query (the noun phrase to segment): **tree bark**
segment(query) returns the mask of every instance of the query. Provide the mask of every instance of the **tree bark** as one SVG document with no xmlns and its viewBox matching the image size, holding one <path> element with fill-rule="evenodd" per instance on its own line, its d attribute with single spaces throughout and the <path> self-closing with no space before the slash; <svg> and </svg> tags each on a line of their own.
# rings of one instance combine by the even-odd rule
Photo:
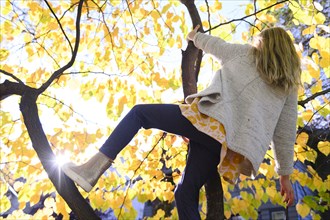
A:
<svg viewBox="0 0 330 220">
<path fill-rule="evenodd" d="M 207 213 L 206 220 L 220 220 L 225 219 L 224 214 L 224 210 L 223 191 L 221 181 L 219 173 L 215 173 L 213 177 L 212 175 L 205 185 L 206 196 L 207 200 Z"/>
<path fill-rule="evenodd" d="M 193 42 L 189 42 L 187 47 L 185 51 L 182 51 L 182 61 L 181 65 L 182 73 L 182 79 L 184 96 L 185 98 L 189 95 L 197 92 L 197 84 L 199 71 L 202 58 L 202 51 L 197 49 L 194 45 Z M 210 177 L 210 178 L 205 185 L 205 188 L 207 200 L 207 215 L 206 219 L 211 220 L 220 220 L 224 219 L 224 210 L 223 191 L 220 177 L 218 173 L 214 174 L 216 175 Z M 201 19 L 199 15 L 198 11 L 193 0 L 180 0 L 187 8 L 193 23 L 193 28 L 199 24 L 201 25 Z"/>
<path fill-rule="evenodd" d="M 17 95 L 21 96 L 20 109 L 22 113 L 25 125 L 32 142 L 32 145 L 38 156 L 49 178 L 54 185 L 57 191 L 63 198 L 71 209 L 80 220 L 88 220 L 99 219 L 99 218 L 91 207 L 82 196 L 75 185 L 72 180 L 65 176 L 59 167 L 56 163 L 56 157 L 52 150 L 42 127 L 38 113 L 38 110 L 36 102 L 39 95 L 45 91 L 55 79 L 59 77 L 64 71 L 72 66 L 75 60 L 78 50 L 80 38 L 80 21 L 82 10 L 83 0 L 80 0 L 77 8 L 76 29 L 76 35 L 74 49 L 72 46 L 72 56 L 70 60 L 66 65 L 55 71 L 47 81 L 39 89 L 35 89 L 28 86 L 12 74 L 2 70 L 0 71 L 18 82 L 13 82 L 6 80 L 0 84 L 0 101 L 11 95 Z M 46 2 L 56 19 L 57 18 L 50 5 Z M 58 21 L 60 26 L 62 24 Z M 66 36 L 65 32 L 62 33 Z"/>
<path fill-rule="evenodd" d="M 20 108 L 23 115 L 24 122 L 28 131 L 33 146 L 42 164 L 50 179 L 54 185 L 57 191 L 63 198 L 78 218 L 78 219 L 87 220 L 99 219 L 92 208 L 82 196 L 73 182 L 67 177 L 63 173 L 56 163 L 56 157 L 53 152 L 48 141 L 41 124 L 38 113 L 38 109 L 36 103 L 37 98 L 38 94 L 37 90 L 27 87 L 21 99 Z"/>
</svg>

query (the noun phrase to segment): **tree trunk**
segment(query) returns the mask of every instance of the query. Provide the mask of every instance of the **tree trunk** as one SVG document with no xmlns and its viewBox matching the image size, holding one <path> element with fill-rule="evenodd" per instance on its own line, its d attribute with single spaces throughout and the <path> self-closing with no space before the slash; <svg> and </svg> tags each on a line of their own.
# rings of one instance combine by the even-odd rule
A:
<svg viewBox="0 0 330 220">
<path fill-rule="evenodd" d="M 194 45 L 193 42 L 189 42 L 187 47 L 185 51 L 182 51 L 182 61 L 181 65 L 182 73 L 182 79 L 184 96 L 185 98 L 189 95 L 197 92 L 197 84 L 199 71 L 202 58 L 202 51 L 197 49 Z M 220 177 L 218 173 L 216 173 L 215 176 L 210 177 L 209 181 L 205 184 L 205 188 L 207 200 L 207 220 L 220 220 L 224 219 L 224 212 L 223 191 Z M 181 1 L 187 8 L 189 12 L 194 27 L 200 24 L 201 26 L 201 20 L 196 7 L 193 0 L 182 0 Z"/>
<path fill-rule="evenodd" d="M 219 173 L 215 173 L 215 175 L 210 177 L 210 178 L 205 185 L 206 196 L 207 200 L 207 214 L 206 219 L 209 220 L 220 220 L 225 219 L 224 214 L 224 210 L 223 191 L 221 181 Z"/>
<path fill-rule="evenodd" d="M 99 218 L 91 207 L 81 195 L 74 183 L 67 177 L 63 173 L 55 162 L 55 156 L 52 150 L 42 127 L 39 117 L 36 102 L 38 95 L 37 90 L 27 87 L 21 99 L 20 108 L 23 115 L 24 122 L 28 131 L 33 146 L 42 164 L 50 179 L 54 185 L 57 191 L 63 198 L 78 218 L 82 220 L 88 220 L 99 219 Z"/>
</svg>

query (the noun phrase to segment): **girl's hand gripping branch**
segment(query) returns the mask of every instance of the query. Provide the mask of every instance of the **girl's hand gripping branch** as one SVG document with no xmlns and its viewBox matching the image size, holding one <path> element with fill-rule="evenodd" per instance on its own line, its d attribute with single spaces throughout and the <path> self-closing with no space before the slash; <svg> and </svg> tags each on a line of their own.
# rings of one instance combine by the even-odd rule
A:
<svg viewBox="0 0 330 220">
<path fill-rule="evenodd" d="M 187 39 L 189 41 L 193 41 L 194 38 L 197 32 L 200 27 L 200 25 L 197 25 L 189 34 L 188 32 Z"/>
</svg>

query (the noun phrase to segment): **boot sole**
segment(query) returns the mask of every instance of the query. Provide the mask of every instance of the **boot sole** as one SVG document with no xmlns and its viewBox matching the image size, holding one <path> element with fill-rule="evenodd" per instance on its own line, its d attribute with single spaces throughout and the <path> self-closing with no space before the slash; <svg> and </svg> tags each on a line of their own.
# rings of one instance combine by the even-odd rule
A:
<svg viewBox="0 0 330 220">
<path fill-rule="evenodd" d="M 88 182 L 81 176 L 72 170 L 71 167 L 73 167 L 76 165 L 72 163 L 69 163 L 62 166 L 62 170 L 66 175 L 67 176 L 81 187 L 87 192 L 90 192 L 92 190 L 93 186 L 91 186 L 89 182 Z"/>
</svg>

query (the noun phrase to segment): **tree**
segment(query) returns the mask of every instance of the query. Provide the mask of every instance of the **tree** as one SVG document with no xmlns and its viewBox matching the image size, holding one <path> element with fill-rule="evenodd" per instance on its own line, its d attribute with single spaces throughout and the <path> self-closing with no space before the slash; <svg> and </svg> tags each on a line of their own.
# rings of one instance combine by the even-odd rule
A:
<svg viewBox="0 0 330 220">
<path fill-rule="evenodd" d="M 245 16 L 228 18 L 223 17 L 222 2 L 218 1 L 116 1 L 1 1 L 1 43 L 0 62 L 1 82 L 0 86 L 1 98 L 2 135 L 1 140 L 1 183 L 1 212 L 10 208 L 11 204 L 5 193 L 11 186 L 18 194 L 19 210 L 11 213 L 11 217 L 22 217 L 26 215 L 22 210 L 39 202 L 42 196 L 56 194 L 46 198 L 41 209 L 34 214 L 34 218 L 62 217 L 67 220 L 71 209 L 79 219 L 98 219 L 95 210 L 104 211 L 111 207 L 118 218 L 134 218 L 138 213 L 132 206 L 133 199 L 143 202 L 156 200 L 169 203 L 174 201 L 173 190 L 184 168 L 187 146 L 181 139 L 173 135 L 151 130 L 142 131 L 120 155 L 120 159 L 116 160 L 114 168 L 119 174 L 108 172 L 102 177 L 93 191 L 87 194 L 76 187 L 60 170 L 56 163 L 62 154 L 79 163 L 84 161 L 110 133 L 121 116 L 136 103 L 147 102 L 181 102 L 185 96 L 205 87 L 206 83 L 200 82 L 197 87 L 198 79 L 220 67 L 216 61 L 196 49 L 192 43 L 186 44 L 184 38 L 192 27 L 202 23 L 204 31 L 224 38 L 230 41 L 241 32 L 239 42 L 246 42 L 266 27 L 278 24 L 281 18 L 291 16 L 293 22 L 289 29 L 293 31 L 303 27 L 302 32 L 292 33 L 292 37 L 297 39 L 308 34 L 310 44 L 296 41 L 296 47 L 304 65 L 302 77 L 305 86 L 299 93 L 300 104 L 298 126 L 303 127 L 316 120 L 325 120 L 329 114 L 329 51 L 329 29 L 325 24 L 329 23 L 324 14 L 328 12 L 325 3 L 313 1 L 265 1 L 245 2 Z M 253 218 L 257 216 L 257 210 L 261 203 L 269 199 L 274 203 L 284 205 L 275 187 L 275 179 L 273 155 L 270 150 L 260 170 L 261 179 L 254 180 L 243 178 L 239 185 L 242 190 L 239 198 L 233 198 L 229 192 L 232 187 L 222 180 L 223 193 L 218 176 L 206 184 L 206 192 L 201 192 L 202 215 L 211 219 L 215 216 L 237 214 Z M 309 175 L 296 170 L 292 180 L 318 191 L 317 198 L 329 202 L 326 196 L 328 178 L 322 179 L 313 167 L 308 167 Z M 302 132 L 297 136 L 296 161 L 317 160 L 316 151 L 310 148 L 307 143 L 308 133 Z M 307 199 L 297 205 L 298 213 L 303 217 L 310 214 L 316 219 L 324 209 Z M 319 154 L 329 157 L 329 141 L 323 140 L 317 145 Z M 173 219 L 177 218 L 176 209 L 158 210 L 155 215 L 159 217 L 171 215 Z M 174 54 L 172 62 L 182 59 L 181 65 L 164 64 L 161 60 L 169 54 Z M 184 95 L 176 95 L 181 89 L 181 70 Z M 181 58 L 179 49 L 185 47 Z M 253 190 L 253 194 L 246 192 L 248 188 Z M 96 124 L 94 118 L 101 118 Z M 168 100 L 168 96 L 177 97 Z M 192 26 L 187 26 L 190 19 Z M 225 204 L 221 199 L 224 194 Z"/>
</svg>

